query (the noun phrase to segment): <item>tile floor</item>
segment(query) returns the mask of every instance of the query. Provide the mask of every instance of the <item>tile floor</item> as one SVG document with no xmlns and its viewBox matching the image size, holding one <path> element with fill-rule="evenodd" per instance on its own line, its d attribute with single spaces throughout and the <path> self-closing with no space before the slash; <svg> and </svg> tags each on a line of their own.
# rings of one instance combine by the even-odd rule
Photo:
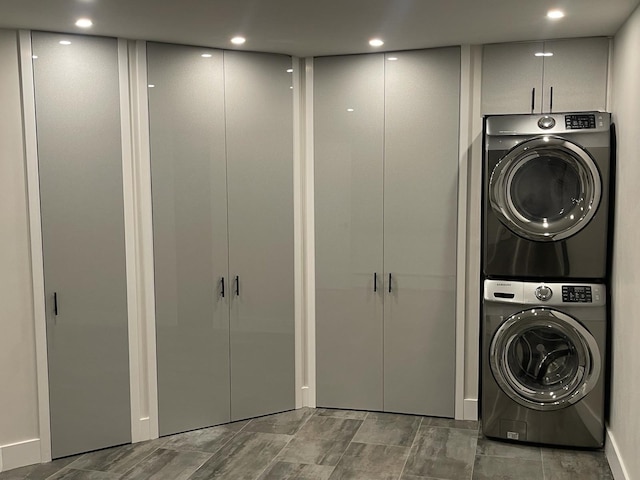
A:
<svg viewBox="0 0 640 480">
<path fill-rule="evenodd" d="M 0 480 L 200 480 L 208 479 L 249 480 L 437 480 L 510 480 L 604 480 L 613 478 L 603 452 L 544 448 L 491 441 L 479 435 L 477 422 L 381 413 L 307 408 L 177 435 L 146 442 L 107 449 L 43 464 L 0 473 Z"/>
</svg>

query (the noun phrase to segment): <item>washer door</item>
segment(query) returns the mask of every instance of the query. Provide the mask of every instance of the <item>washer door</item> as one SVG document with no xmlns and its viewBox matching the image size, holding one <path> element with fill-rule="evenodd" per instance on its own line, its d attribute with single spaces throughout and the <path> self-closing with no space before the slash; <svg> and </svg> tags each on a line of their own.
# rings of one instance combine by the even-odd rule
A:
<svg viewBox="0 0 640 480">
<path fill-rule="evenodd" d="M 588 394 L 596 384 L 601 372 L 601 356 L 595 339 L 577 320 L 557 310 L 542 308 L 534 308 L 513 315 L 503 322 L 494 335 L 490 347 L 490 364 L 493 375 L 501 389 L 512 399 L 525 407 L 537 410 L 555 410 L 570 406 Z"/>
<path fill-rule="evenodd" d="M 568 140 L 554 136 L 538 136 L 517 145 L 502 158 L 493 170 L 489 185 L 489 196 L 492 209 L 504 225 L 518 235 L 531 240 L 540 241 L 552 241 L 564 239 L 575 234 L 586 226 L 597 210 L 601 196 L 601 181 L 599 171 L 592 157 L 580 146 Z"/>
</svg>

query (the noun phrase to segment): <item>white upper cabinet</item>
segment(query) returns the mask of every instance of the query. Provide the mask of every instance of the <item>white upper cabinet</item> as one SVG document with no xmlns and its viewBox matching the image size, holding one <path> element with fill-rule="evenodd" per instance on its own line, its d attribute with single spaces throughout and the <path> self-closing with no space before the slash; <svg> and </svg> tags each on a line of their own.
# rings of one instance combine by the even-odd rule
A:
<svg viewBox="0 0 640 480">
<path fill-rule="evenodd" d="M 569 111 L 606 110 L 606 103 L 609 39 L 598 37 L 522 43 L 485 45 L 483 49 L 482 80 L 482 114 L 539 113 Z"/>
</svg>

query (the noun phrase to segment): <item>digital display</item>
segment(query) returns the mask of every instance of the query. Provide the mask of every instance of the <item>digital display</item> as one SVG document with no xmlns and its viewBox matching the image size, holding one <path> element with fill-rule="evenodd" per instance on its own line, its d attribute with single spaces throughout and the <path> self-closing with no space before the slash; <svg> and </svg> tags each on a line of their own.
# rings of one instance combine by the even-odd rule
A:
<svg viewBox="0 0 640 480">
<path fill-rule="evenodd" d="M 592 303 L 592 291 L 590 286 L 578 286 L 562 285 L 562 301 L 570 303 Z"/>
<path fill-rule="evenodd" d="M 565 125 L 566 129 L 583 129 L 596 128 L 596 122 L 595 115 L 591 114 L 579 114 L 577 115 L 565 115 Z"/>
</svg>

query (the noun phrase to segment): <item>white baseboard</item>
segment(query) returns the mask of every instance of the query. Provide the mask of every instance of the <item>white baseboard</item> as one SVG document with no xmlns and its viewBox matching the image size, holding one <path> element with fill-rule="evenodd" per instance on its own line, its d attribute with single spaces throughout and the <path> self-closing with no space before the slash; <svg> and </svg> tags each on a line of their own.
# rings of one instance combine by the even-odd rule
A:
<svg viewBox="0 0 640 480">
<path fill-rule="evenodd" d="M 463 408 L 463 420 L 478 420 L 478 399 L 472 398 L 465 398 Z"/>
<path fill-rule="evenodd" d="M 606 432 L 605 453 L 614 478 L 616 480 L 632 480 L 625 467 L 616 442 L 615 439 L 609 429 L 607 428 Z"/>
<path fill-rule="evenodd" d="M 132 443 L 136 443 L 139 442 L 153 439 L 151 434 L 150 421 L 149 416 L 140 418 L 137 426 L 137 430 L 136 435 L 132 435 Z"/>
<path fill-rule="evenodd" d="M 40 463 L 41 461 L 40 439 L 34 439 L 7 445 L 0 446 L 0 471 L 5 471 L 29 465 Z"/>
</svg>

